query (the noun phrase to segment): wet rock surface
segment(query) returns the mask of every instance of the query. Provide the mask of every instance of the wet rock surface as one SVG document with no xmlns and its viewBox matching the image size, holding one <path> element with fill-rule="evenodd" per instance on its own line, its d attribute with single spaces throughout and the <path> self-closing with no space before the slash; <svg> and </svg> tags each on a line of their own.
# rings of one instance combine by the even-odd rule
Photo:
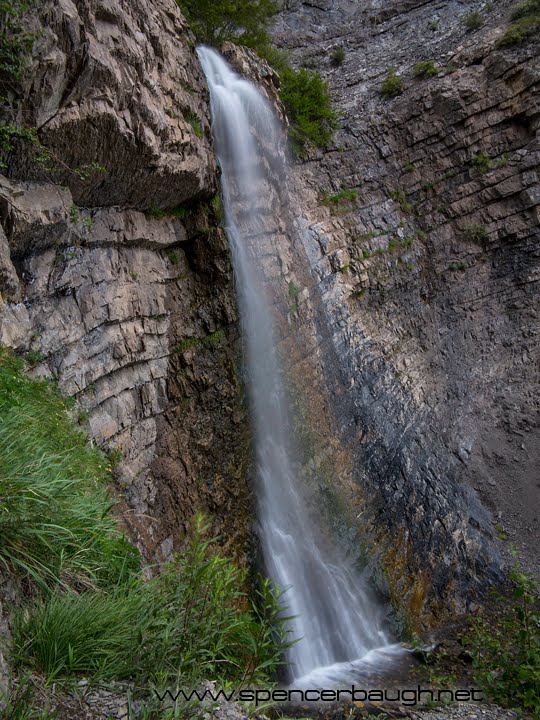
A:
<svg viewBox="0 0 540 720">
<path fill-rule="evenodd" d="M 312 153 L 295 167 L 296 182 L 293 192 L 297 228 L 313 275 L 301 288 L 323 300 L 315 314 L 319 337 L 310 362 L 319 366 L 331 395 L 340 437 L 352 454 L 361 526 L 372 529 L 371 552 L 378 554 L 395 601 L 429 624 L 449 611 L 466 611 L 472 592 L 483 592 L 497 576 L 498 550 L 507 555 L 503 537 L 515 544 L 526 569 L 537 571 L 540 534 L 538 468 L 539 453 L 537 379 L 539 241 L 538 228 L 538 39 L 500 51 L 494 45 L 509 24 L 509 3 L 437 2 L 352 3 L 338 0 L 326 3 L 287 2 L 272 31 L 277 43 L 291 50 L 295 62 L 317 69 L 329 82 L 332 96 L 342 116 L 342 127 L 329 151 Z M 389 100 L 381 95 L 382 84 L 390 67 L 403 77 L 402 93 Z M 432 61 L 439 72 L 429 79 L 413 76 L 417 61 Z M 482 15 L 482 28 L 472 32 L 466 28 L 466 13 L 477 10 Z M 299 301 L 296 335 L 310 322 Z M 344 49 L 344 62 L 336 67 L 331 55 L 336 46 Z M 343 190 L 355 191 L 348 199 L 335 198 Z M 387 537 L 376 529 L 391 528 Z"/>
</svg>

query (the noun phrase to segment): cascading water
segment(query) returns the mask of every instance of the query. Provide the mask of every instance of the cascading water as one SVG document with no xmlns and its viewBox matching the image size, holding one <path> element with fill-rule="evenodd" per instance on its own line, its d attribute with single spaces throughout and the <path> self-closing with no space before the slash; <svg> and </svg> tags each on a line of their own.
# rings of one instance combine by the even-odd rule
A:
<svg viewBox="0 0 540 720">
<path fill-rule="evenodd" d="M 380 648 L 389 649 L 388 640 L 384 632 L 381 611 L 368 595 L 357 575 L 318 537 L 314 523 L 307 513 L 298 482 L 293 471 L 294 458 L 287 404 L 275 342 L 271 307 L 265 296 L 255 238 L 264 230 L 258 207 L 264 204 L 260 196 L 272 181 L 267 163 L 261 153 L 257 139 L 263 138 L 266 146 L 278 148 L 281 144 L 282 130 L 269 105 L 254 85 L 234 72 L 215 50 L 200 46 L 198 54 L 209 85 L 212 111 L 212 129 L 221 172 L 224 224 L 231 248 L 245 345 L 245 356 L 255 448 L 260 536 L 266 567 L 273 580 L 286 590 L 285 601 L 293 618 L 291 625 L 293 637 L 302 639 L 289 649 L 290 670 L 297 686 L 299 681 L 324 683 L 342 677 L 341 669 L 357 662 L 369 664 Z"/>
</svg>

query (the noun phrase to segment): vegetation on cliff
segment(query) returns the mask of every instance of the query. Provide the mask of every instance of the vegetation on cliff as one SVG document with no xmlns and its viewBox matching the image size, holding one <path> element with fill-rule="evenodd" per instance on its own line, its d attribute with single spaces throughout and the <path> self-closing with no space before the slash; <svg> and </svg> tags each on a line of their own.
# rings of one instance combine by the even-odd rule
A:
<svg viewBox="0 0 540 720">
<path fill-rule="evenodd" d="M 232 2 L 205 0 L 177 0 L 199 42 L 218 47 L 226 41 L 242 44 L 253 49 L 277 71 L 281 80 L 280 95 L 290 121 L 290 138 L 294 153 L 300 155 L 310 146 L 327 147 L 331 141 L 333 132 L 337 126 L 337 115 L 331 106 L 328 85 L 317 73 L 305 68 L 294 69 L 285 53 L 272 46 L 267 30 L 270 19 L 277 11 L 277 5 L 271 0 L 236 0 Z"/>
<path fill-rule="evenodd" d="M 76 424 L 66 400 L 45 380 L 29 378 L 24 371 L 24 363 L 0 348 L 0 558 L 0 572 L 18 585 L 21 602 L 14 626 L 13 658 L 22 673 L 26 667 L 40 674 L 46 682 L 80 674 L 92 682 L 119 680 L 167 688 L 177 682 L 189 687 L 208 677 L 221 683 L 247 681 L 266 683 L 281 663 L 286 634 L 277 591 L 266 581 L 261 581 L 256 599 L 250 603 L 243 590 L 246 575 L 228 558 L 220 556 L 203 517 L 196 516 L 190 546 L 150 581 L 144 582 L 138 554 L 118 529 L 105 483 L 110 480 L 111 462 L 103 452 L 89 446 L 85 435 Z"/>
</svg>

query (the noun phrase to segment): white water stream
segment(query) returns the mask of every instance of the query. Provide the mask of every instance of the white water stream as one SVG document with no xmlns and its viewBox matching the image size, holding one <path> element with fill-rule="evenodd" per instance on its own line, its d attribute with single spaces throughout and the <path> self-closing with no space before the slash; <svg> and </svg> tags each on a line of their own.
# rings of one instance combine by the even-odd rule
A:
<svg viewBox="0 0 540 720">
<path fill-rule="evenodd" d="M 280 146 L 283 131 L 267 101 L 254 85 L 234 72 L 215 50 L 199 46 L 198 53 L 210 90 L 214 143 L 221 170 L 224 225 L 231 248 L 245 347 L 245 359 L 255 450 L 260 537 L 266 568 L 271 578 L 287 591 L 284 597 L 290 615 L 295 616 L 291 623 L 293 637 L 302 639 L 287 652 L 294 687 L 327 686 L 356 676 L 374 665 L 381 670 L 398 651 L 398 646 L 391 645 L 383 626 L 383 613 L 353 569 L 318 536 L 316 524 L 306 511 L 298 478 L 293 470 L 295 463 L 289 414 L 275 342 L 272 314 L 259 269 L 261 264 L 253 238 L 265 229 L 258 208 L 265 203 L 258 195 L 273 182 L 259 148 L 257 138 L 264 138 L 265 146 Z"/>
</svg>

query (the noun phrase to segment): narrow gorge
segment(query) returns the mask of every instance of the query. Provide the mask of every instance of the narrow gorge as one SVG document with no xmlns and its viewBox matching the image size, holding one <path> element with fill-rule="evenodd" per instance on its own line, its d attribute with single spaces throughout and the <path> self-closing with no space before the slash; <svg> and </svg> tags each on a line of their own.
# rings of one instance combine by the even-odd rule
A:
<svg viewBox="0 0 540 720">
<path fill-rule="evenodd" d="M 24 362 L 26 376 L 46 379 L 72 402 L 71 420 L 106 457 L 117 524 L 138 551 L 149 586 L 168 562 L 189 554 L 195 515 L 204 513 L 207 537 L 218 537 L 218 556 L 230 557 L 242 573 L 234 606 L 261 603 L 260 571 L 281 585 L 295 643 L 274 678 L 316 688 L 344 687 L 369 676 L 361 660 L 383 679 L 416 647 L 415 657 L 437 646 L 444 634 L 493 606 L 493 590 L 512 595 L 511 566 L 539 580 L 538 292 L 540 241 L 538 4 L 456 0 L 284 0 L 268 18 L 273 52 L 284 53 L 295 72 L 302 68 L 324 79 L 337 118 L 331 141 L 290 151 L 286 131 L 295 140 L 295 123 L 283 91 L 283 76 L 253 50 L 229 41 L 202 48 L 187 19 L 193 3 L 171 0 L 40 0 L 23 9 L 20 22 L 30 38 L 20 73 L 0 72 L 0 347 Z M 117 702 L 73 705 L 70 693 L 44 718 L 207 717 L 248 717 L 239 705 L 199 709 L 186 705 L 176 716 L 130 704 L 123 685 Z M 9 650 L 15 631 L 10 606 L 25 607 L 28 587 L 13 580 L 9 563 L 0 567 L 0 692 L 21 686 L 23 674 Z M 360 717 L 377 709 L 360 704 L 327 717 Z M 17 37 L 4 19 L 3 39 Z M 533 718 L 540 705 L 522 706 Z"/>
</svg>

